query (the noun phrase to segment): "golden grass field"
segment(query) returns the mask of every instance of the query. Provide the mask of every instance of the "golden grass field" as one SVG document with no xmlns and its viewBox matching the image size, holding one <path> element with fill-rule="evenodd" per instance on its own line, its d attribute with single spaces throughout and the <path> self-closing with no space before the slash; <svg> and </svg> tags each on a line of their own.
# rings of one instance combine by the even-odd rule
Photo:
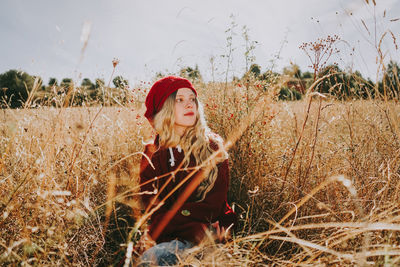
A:
<svg viewBox="0 0 400 267">
<path fill-rule="evenodd" d="M 307 96 L 301 101 L 292 102 L 276 101 L 272 93 L 262 95 L 254 86 L 247 91 L 231 83 L 224 90 L 222 84 L 197 84 L 210 127 L 229 142 L 231 186 L 228 198 L 240 217 L 240 224 L 231 242 L 216 245 L 211 239 L 192 249 L 182 263 L 197 266 L 344 266 L 352 265 L 385 266 L 400 266 L 400 132 L 399 128 L 400 108 L 397 102 L 374 100 L 358 100 L 341 102 L 317 96 Z M 145 142 L 151 140 L 152 134 L 149 124 L 143 117 L 143 108 L 139 102 L 132 106 L 56 108 L 46 107 L 16 110 L 2 109 L 0 116 L 0 193 L 0 265 L 23 266 L 106 266 L 120 262 L 126 254 L 127 243 L 136 242 L 145 226 L 136 224 L 142 217 L 138 192 L 138 165 Z M 133 262 L 138 255 L 132 252 Z M 128 231 L 133 235 L 127 240 Z"/>
</svg>

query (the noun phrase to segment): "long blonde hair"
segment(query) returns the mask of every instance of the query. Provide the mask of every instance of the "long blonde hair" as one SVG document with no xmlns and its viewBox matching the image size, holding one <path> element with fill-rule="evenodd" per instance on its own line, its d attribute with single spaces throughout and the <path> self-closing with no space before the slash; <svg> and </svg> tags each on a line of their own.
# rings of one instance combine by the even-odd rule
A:
<svg viewBox="0 0 400 267">
<path fill-rule="evenodd" d="M 194 156 L 196 166 L 203 164 L 214 153 L 216 149 L 211 147 L 211 141 L 218 146 L 218 149 L 222 149 L 223 145 L 222 138 L 215 134 L 213 134 L 207 125 L 202 104 L 196 99 L 197 112 L 195 125 L 187 128 L 182 136 L 177 134 L 174 127 L 175 123 L 175 104 L 176 92 L 173 92 L 164 103 L 162 109 L 154 116 L 153 125 L 155 130 L 159 136 L 159 144 L 160 148 L 166 148 L 173 147 L 180 145 L 186 155 L 183 161 L 183 168 L 189 167 L 190 159 L 190 154 Z M 205 196 L 213 187 L 218 175 L 218 169 L 215 161 L 209 161 L 213 166 L 207 175 L 200 184 L 197 189 L 196 194 L 198 201 L 204 200 Z M 222 155 L 218 157 L 219 161 L 227 158 L 227 152 L 223 150 Z"/>
</svg>

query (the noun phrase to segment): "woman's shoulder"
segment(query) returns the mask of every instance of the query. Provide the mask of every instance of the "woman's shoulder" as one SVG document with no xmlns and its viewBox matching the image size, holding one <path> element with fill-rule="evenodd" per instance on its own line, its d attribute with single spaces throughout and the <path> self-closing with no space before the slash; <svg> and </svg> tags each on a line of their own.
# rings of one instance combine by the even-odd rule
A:
<svg viewBox="0 0 400 267">
<path fill-rule="evenodd" d="M 154 140 L 143 144 L 145 145 L 144 149 L 144 154 L 150 158 L 151 159 L 152 159 L 159 156 L 160 152 L 159 142 L 158 137 L 158 135 L 157 135 Z"/>
<path fill-rule="evenodd" d="M 144 143 L 144 151 L 142 155 L 141 166 L 141 172 L 149 167 L 147 166 L 151 166 L 151 168 L 149 169 L 153 169 L 158 168 L 160 160 L 160 156 L 161 156 L 159 147 L 157 142 L 156 141 L 152 142 Z"/>
<path fill-rule="evenodd" d="M 145 143 L 144 152 L 145 154 L 149 156 L 153 155 L 157 150 L 157 146 L 153 143 L 147 143 L 146 145 Z"/>
</svg>

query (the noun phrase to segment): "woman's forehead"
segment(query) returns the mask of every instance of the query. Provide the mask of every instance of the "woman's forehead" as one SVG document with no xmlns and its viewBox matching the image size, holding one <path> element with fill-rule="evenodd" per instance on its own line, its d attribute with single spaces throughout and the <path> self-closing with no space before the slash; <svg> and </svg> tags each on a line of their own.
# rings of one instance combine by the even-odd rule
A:
<svg viewBox="0 0 400 267">
<path fill-rule="evenodd" d="M 189 96 L 194 95 L 195 97 L 195 94 L 192 89 L 188 88 L 181 88 L 177 90 L 177 92 L 176 96 Z"/>
</svg>

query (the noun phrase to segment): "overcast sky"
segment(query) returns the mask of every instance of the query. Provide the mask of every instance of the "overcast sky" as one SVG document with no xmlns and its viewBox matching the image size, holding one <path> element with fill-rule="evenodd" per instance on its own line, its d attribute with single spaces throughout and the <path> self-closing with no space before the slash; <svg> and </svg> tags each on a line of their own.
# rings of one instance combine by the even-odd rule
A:
<svg viewBox="0 0 400 267">
<path fill-rule="evenodd" d="M 226 68 L 226 59 L 220 56 L 228 54 L 226 30 L 231 27 L 232 15 L 236 24 L 232 45 L 234 49 L 231 75 L 241 76 L 245 69 L 245 44 L 242 34 L 243 25 L 248 27 L 250 40 L 258 42 L 254 51 L 255 61 L 264 71 L 273 67 L 275 71 L 281 71 L 283 67 L 294 63 L 299 65 L 303 71 L 311 70 L 309 60 L 299 46 L 304 43 L 336 34 L 344 41 L 337 43 L 341 53 L 331 61 L 336 61 L 342 69 L 352 68 L 375 80 L 377 71 L 375 45 L 386 31 L 390 30 L 400 47 L 400 19 L 400 0 L 376 0 L 377 6 L 362 0 L 280 0 L 141 0 L 64 0 L 0 0 L 0 73 L 13 69 L 20 69 L 32 75 L 40 75 L 47 85 L 49 77 L 63 78 L 70 77 L 79 83 L 84 77 L 110 79 L 113 57 L 121 60 L 115 73 L 128 79 L 132 85 L 142 81 L 151 81 L 156 72 L 177 73 L 182 67 L 198 65 L 204 78 L 210 81 L 212 69 L 209 58 L 215 57 L 215 78 L 221 79 Z M 387 53 L 386 58 L 400 62 L 400 50 L 396 50 L 392 35 L 388 32 L 382 42 L 382 50 Z"/>
</svg>

